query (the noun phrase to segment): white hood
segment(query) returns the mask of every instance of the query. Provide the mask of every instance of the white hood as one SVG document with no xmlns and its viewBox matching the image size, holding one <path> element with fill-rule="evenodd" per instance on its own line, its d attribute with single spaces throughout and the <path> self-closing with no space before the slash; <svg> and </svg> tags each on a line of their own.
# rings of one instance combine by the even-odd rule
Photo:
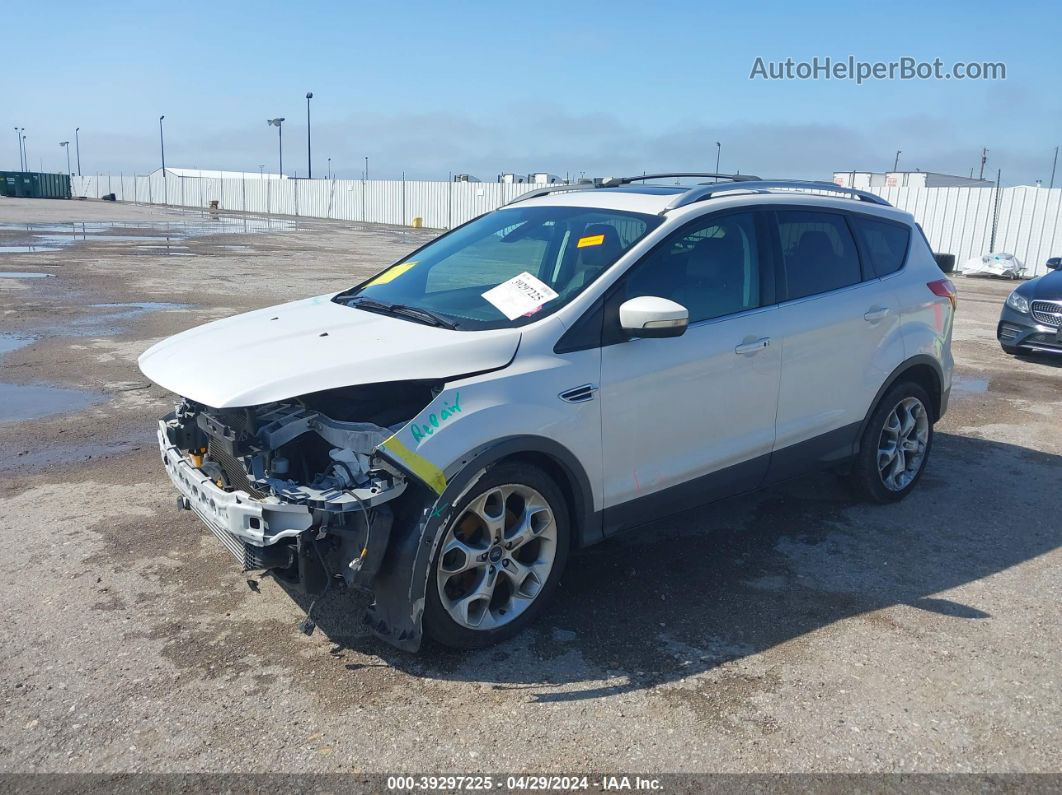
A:
<svg viewBox="0 0 1062 795">
<path fill-rule="evenodd" d="M 150 380 L 177 394 L 215 408 L 251 406 L 339 387 L 401 380 L 438 379 L 505 366 L 514 356 L 521 336 L 518 330 L 454 331 L 334 304 L 329 294 L 251 312 L 196 327 L 155 344 L 139 357 L 139 368 Z"/>
</svg>

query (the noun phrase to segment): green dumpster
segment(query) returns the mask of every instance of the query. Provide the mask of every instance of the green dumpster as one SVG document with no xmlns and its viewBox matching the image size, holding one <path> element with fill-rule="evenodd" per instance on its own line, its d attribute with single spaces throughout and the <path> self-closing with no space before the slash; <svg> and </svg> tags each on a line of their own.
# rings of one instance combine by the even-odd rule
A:
<svg viewBox="0 0 1062 795">
<path fill-rule="evenodd" d="M 44 198 L 67 199 L 71 198 L 71 190 L 70 177 L 65 174 L 30 172 L 0 171 L 0 196 L 9 197 Z"/>
</svg>

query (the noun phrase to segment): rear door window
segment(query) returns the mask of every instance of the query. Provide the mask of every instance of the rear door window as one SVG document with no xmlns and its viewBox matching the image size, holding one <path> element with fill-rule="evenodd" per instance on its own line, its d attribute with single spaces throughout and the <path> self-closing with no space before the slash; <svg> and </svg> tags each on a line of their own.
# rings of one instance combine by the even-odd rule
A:
<svg viewBox="0 0 1062 795">
<path fill-rule="evenodd" d="M 788 289 L 787 298 L 793 299 L 816 295 L 859 283 L 862 279 L 862 271 L 856 246 L 844 217 L 838 214 L 799 210 L 783 210 L 776 213 Z"/>
<path fill-rule="evenodd" d="M 905 225 L 873 219 L 863 215 L 851 215 L 850 219 L 860 240 L 865 257 L 869 262 L 874 275 L 881 277 L 898 271 L 905 262 L 910 240 L 910 230 Z"/>
</svg>

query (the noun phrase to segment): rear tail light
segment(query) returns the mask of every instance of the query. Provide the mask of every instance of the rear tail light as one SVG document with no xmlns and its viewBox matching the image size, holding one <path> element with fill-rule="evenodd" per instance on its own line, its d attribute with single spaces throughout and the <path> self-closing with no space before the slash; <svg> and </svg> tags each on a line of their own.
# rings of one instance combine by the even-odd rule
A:
<svg viewBox="0 0 1062 795">
<path fill-rule="evenodd" d="M 957 292 L 953 283 L 948 279 L 941 279 L 926 283 L 928 287 L 933 294 L 948 299 L 954 312 L 957 306 Z"/>
</svg>

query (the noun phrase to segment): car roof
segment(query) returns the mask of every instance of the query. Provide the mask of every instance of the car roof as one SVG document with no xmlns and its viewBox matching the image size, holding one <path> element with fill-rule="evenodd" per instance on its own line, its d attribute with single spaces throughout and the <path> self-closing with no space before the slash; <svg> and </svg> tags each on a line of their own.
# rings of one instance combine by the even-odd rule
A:
<svg viewBox="0 0 1062 795">
<path fill-rule="evenodd" d="M 845 210 L 875 215 L 913 225 L 913 216 L 890 205 L 877 204 L 843 196 L 829 196 L 793 190 L 782 190 L 766 192 L 753 192 L 750 185 L 735 183 L 732 190 L 666 212 L 667 218 L 674 218 L 698 215 L 708 210 L 725 209 L 747 206 L 783 204 Z M 655 215 L 663 214 L 676 195 L 689 191 L 690 186 L 641 185 L 604 188 L 589 187 L 585 190 L 560 191 L 516 202 L 513 207 L 557 206 L 595 208 Z"/>
</svg>

